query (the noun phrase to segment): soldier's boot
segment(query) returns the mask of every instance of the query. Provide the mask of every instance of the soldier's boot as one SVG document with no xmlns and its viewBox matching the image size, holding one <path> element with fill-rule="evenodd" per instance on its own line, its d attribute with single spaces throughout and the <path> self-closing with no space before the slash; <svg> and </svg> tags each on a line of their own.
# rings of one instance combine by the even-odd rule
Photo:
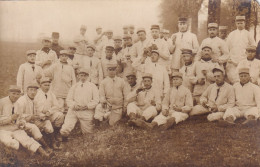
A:
<svg viewBox="0 0 260 167">
<path fill-rule="evenodd" d="M 48 153 L 52 153 L 53 152 L 52 149 L 51 149 L 43 138 L 43 137 L 39 140 L 38 141 L 42 146 Z"/>
<path fill-rule="evenodd" d="M 37 150 L 37 151 L 41 156 L 45 158 L 49 158 L 51 155 L 52 154 L 47 152 L 41 147 L 40 146 Z"/>
<path fill-rule="evenodd" d="M 248 118 L 241 124 L 248 126 L 252 126 L 256 125 L 257 121 L 255 117 L 256 116 L 249 115 Z"/>
<path fill-rule="evenodd" d="M 172 117 L 166 120 L 168 121 L 163 125 L 159 126 L 159 128 L 157 129 L 162 130 L 167 130 L 173 126 L 176 121 L 175 122 L 175 118 Z"/>
<path fill-rule="evenodd" d="M 224 120 L 220 119 L 222 120 L 219 120 L 219 126 L 221 127 L 225 127 L 235 125 L 234 118 L 231 116 L 228 117 Z"/>
<path fill-rule="evenodd" d="M 49 134 L 51 142 L 51 145 L 54 150 L 60 150 L 63 149 L 59 146 L 61 146 L 60 143 L 55 140 L 55 135 L 56 134 L 52 133 L 50 134 Z"/>
</svg>

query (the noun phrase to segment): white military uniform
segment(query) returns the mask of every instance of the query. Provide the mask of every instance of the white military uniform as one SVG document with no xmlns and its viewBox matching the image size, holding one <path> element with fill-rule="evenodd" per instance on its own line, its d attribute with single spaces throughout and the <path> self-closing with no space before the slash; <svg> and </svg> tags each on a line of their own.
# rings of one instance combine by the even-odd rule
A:
<svg viewBox="0 0 260 167">
<path fill-rule="evenodd" d="M 246 118 L 249 116 L 253 116 L 257 119 L 259 118 L 260 110 L 260 88 L 256 85 L 249 82 L 243 86 L 238 82 L 233 85 L 235 93 L 235 107 L 232 108 L 228 108 L 225 113 L 223 118 L 226 119 L 226 118 L 232 116 L 236 121 L 236 118 L 244 117 Z"/>
<path fill-rule="evenodd" d="M 67 114 L 65 118 L 64 124 L 63 124 L 61 129 L 60 132 L 62 136 L 68 136 L 73 129 L 78 120 L 79 120 L 81 129 L 83 134 L 90 133 L 92 133 L 92 129 L 93 127 L 92 122 L 95 108 L 99 102 L 99 93 L 97 88 L 96 85 L 88 81 L 87 80 L 84 84 L 81 81 L 71 87 L 68 94 L 67 99 L 67 103 L 69 107 L 68 113 Z M 76 105 L 83 106 L 87 106 L 86 110 L 77 111 L 73 110 Z"/>
<path fill-rule="evenodd" d="M 18 129 L 18 126 L 13 122 L 12 121 L 11 116 L 14 114 L 19 114 L 19 109 L 18 111 L 19 106 L 17 102 L 16 103 L 12 103 L 9 97 L 10 96 L 8 96 L 1 99 L 0 100 L 0 142 L 4 144 L 5 146 L 18 150 L 19 148 L 19 143 L 24 147 L 32 152 L 36 152 L 37 150 L 41 145 L 36 141 L 32 138 L 28 136 L 26 132 L 24 130 Z M 38 129 L 36 126 L 32 124 L 27 123 L 28 125 L 32 127 L 33 130 Z M 42 137 L 41 134 L 37 137 Z M 38 131 L 40 134 L 39 129 Z"/>
<path fill-rule="evenodd" d="M 165 110 L 169 110 L 169 114 L 167 117 L 161 114 L 154 118 L 153 122 L 155 122 L 159 125 L 165 124 L 169 118 L 173 117 L 175 120 L 176 124 L 187 119 L 189 115 L 188 114 L 189 110 L 190 112 L 193 106 L 193 101 L 192 96 L 190 90 L 182 85 L 181 84 L 178 88 L 174 87 L 171 88 L 170 91 L 168 91 L 162 103 L 162 111 Z M 179 111 L 175 111 L 173 108 L 173 106 L 179 107 L 183 110 L 181 112 Z"/>
<path fill-rule="evenodd" d="M 235 64 L 229 63 L 227 63 L 226 70 L 228 79 L 232 84 L 236 82 L 237 82 L 236 68 L 238 63 L 241 61 L 246 59 L 246 54 L 245 56 L 246 48 L 249 45 L 256 45 L 255 41 L 252 36 L 247 30 L 243 29 L 244 30 L 238 30 L 238 29 L 233 31 L 228 35 L 227 40 L 227 45 L 229 49 L 230 53 L 230 57 L 231 61 Z"/>
<path fill-rule="evenodd" d="M 172 35 L 171 39 L 174 37 L 172 36 L 176 36 L 175 49 L 172 59 L 171 66 L 172 69 L 180 69 L 182 67 L 181 58 L 181 49 L 183 48 L 187 48 L 192 50 L 192 53 L 197 53 L 197 52 L 199 48 L 199 44 L 196 35 L 188 31 L 184 32 L 185 33 L 179 32 Z"/>
<path fill-rule="evenodd" d="M 43 71 L 41 67 L 37 65 L 27 62 L 21 65 L 20 65 L 17 76 L 17 86 L 21 87 L 22 88 L 22 92 L 25 93 L 27 90 L 28 83 L 29 84 L 33 82 L 36 82 L 36 76 L 38 75 L 42 75 L 43 73 Z"/>
<path fill-rule="evenodd" d="M 40 66 L 45 70 L 46 69 L 53 64 L 57 62 L 57 57 L 56 52 L 50 49 L 48 53 L 45 52 L 41 50 L 38 50 L 36 53 L 36 58 L 35 63 Z M 44 65 L 45 62 L 49 60 L 51 60 L 51 64 L 47 65 Z"/>
<path fill-rule="evenodd" d="M 103 76 L 102 80 L 101 81 L 108 76 L 107 69 L 107 64 L 117 64 L 117 62 L 116 55 L 113 55 L 111 59 L 107 59 L 106 57 L 102 58 L 101 59 L 101 65 Z"/>
<path fill-rule="evenodd" d="M 195 69 L 194 70 L 195 66 L 193 62 L 192 64 L 186 66 L 185 64 L 179 71 L 179 72 L 183 74 L 183 81 L 182 85 L 186 87 L 192 92 L 193 92 L 194 85 L 196 84 L 197 80 L 198 79 L 194 76 L 196 76 Z"/>
</svg>

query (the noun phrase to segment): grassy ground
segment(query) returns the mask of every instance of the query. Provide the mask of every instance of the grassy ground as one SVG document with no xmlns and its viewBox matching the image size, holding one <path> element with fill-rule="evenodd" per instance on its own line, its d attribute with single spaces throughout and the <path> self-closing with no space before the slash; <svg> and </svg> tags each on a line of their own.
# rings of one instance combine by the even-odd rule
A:
<svg viewBox="0 0 260 167">
<path fill-rule="evenodd" d="M 86 136 L 82 136 L 78 128 L 74 130 L 63 150 L 55 152 L 55 155 L 50 159 L 43 159 L 37 155 L 31 156 L 26 150 L 22 148 L 17 151 L 11 150 L 0 144 L 0 166 L 95 166 L 185 166 L 189 167 L 194 166 L 210 166 L 214 167 L 227 166 L 237 167 L 242 166 L 260 166 L 260 124 L 253 127 L 246 127 L 239 124 L 237 126 L 225 128 L 219 127 L 217 123 L 210 123 L 206 121 L 206 116 L 199 116 L 190 118 L 184 122 L 167 131 L 149 131 L 128 127 L 124 118 L 117 127 L 109 127 L 107 124 L 103 124 L 99 127 L 95 129 L 95 133 Z M 19 65 L 25 61 L 25 51 L 30 48 L 29 44 L 7 43 L 0 43 L 0 89 L 0 97 L 7 95 L 7 85 L 15 83 L 16 75 Z M 37 49 L 37 45 L 32 44 L 31 48 Z M 239 123 L 244 120 L 238 120 Z"/>
</svg>

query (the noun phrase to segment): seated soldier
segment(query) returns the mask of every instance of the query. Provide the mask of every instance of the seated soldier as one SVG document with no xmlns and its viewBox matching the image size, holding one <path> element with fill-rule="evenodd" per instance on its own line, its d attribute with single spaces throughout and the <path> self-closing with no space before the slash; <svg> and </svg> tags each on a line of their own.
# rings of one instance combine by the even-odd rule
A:
<svg viewBox="0 0 260 167">
<path fill-rule="evenodd" d="M 235 93 L 235 106 L 227 109 L 224 115 L 223 119 L 229 124 L 235 124 L 234 122 L 237 118 L 244 117 L 247 119 L 242 123 L 245 124 L 252 125 L 256 123 L 258 121 L 255 121 L 259 118 L 260 108 L 260 88 L 256 85 L 250 82 L 250 79 L 249 68 L 242 68 L 240 69 L 239 70 L 239 74 L 240 82 L 238 82 L 233 85 Z"/>
<path fill-rule="evenodd" d="M 43 116 L 45 116 L 45 119 L 50 120 L 54 129 L 54 133 L 57 140 L 61 141 L 61 138 L 57 138 L 59 137 L 59 131 L 64 121 L 64 115 L 59 107 L 59 105 L 55 95 L 54 94 L 50 89 L 51 80 L 49 78 L 45 77 L 42 77 L 40 83 L 40 88 L 37 93 L 34 99 L 35 104 L 35 108 L 38 114 L 40 114 Z M 54 149 L 60 149 L 55 142 L 53 142 L 52 145 Z"/>
<path fill-rule="evenodd" d="M 109 125 L 113 126 L 114 125 L 121 119 L 123 112 L 125 112 L 125 107 L 126 103 L 125 99 L 126 95 L 126 88 L 125 84 L 124 79 L 116 76 L 117 68 L 117 64 L 106 64 L 108 76 L 101 82 L 99 90 L 100 96 L 100 104 L 98 104 L 95 110 L 95 113 L 94 118 L 100 121 L 102 121 L 107 118 L 108 118 L 109 122 Z"/>
<path fill-rule="evenodd" d="M 92 121 L 93 121 L 94 110 L 99 102 L 99 97 L 98 90 L 95 84 L 88 81 L 89 73 L 90 72 L 86 69 L 81 68 L 78 74 L 79 82 L 72 86 L 70 89 L 66 100 L 69 108 L 68 112 L 65 118 L 64 124 L 63 124 L 61 129 L 60 132 L 63 137 L 68 137 L 71 132 L 74 128 L 78 120 L 80 123 L 81 130 L 84 135 L 88 133 L 92 133 L 93 127 Z"/>
<path fill-rule="evenodd" d="M 41 76 L 43 72 L 42 68 L 39 66 L 35 64 L 36 53 L 37 52 L 33 50 L 29 50 L 26 52 L 27 56 L 27 62 L 23 64 L 20 65 L 17 76 L 17 85 L 22 88 L 22 93 L 26 93 L 26 90 L 29 83 L 34 82 L 37 80 L 37 77 Z"/>
<path fill-rule="evenodd" d="M 212 49 L 210 45 L 208 44 L 206 44 L 200 48 L 202 49 L 201 53 L 201 58 L 200 60 L 195 62 L 194 65 L 195 83 L 196 83 L 194 87 L 193 94 L 194 101 L 194 105 L 199 104 L 199 101 L 200 97 L 202 94 L 211 83 L 214 83 L 214 77 L 212 71 L 213 68 L 218 65 L 217 63 L 213 63 L 212 60 Z"/>
<path fill-rule="evenodd" d="M 9 96 L 0 99 L 0 142 L 4 144 L 5 146 L 18 150 L 19 148 L 19 144 L 20 144 L 31 152 L 33 153 L 37 152 L 41 154 L 41 155 L 45 157 L 49 157 L 51 155 L 45 151 L 37 141 L 27 135 L 27 134 L 23 129 L 19 129 L 18 124 L 17 126 L 16 122 L 19 116 L 19 106 L 16 100 L 20 97 L 21 91 L 20 87 L 14 85 L 10 85 L 9 92 Z M 39 129 L 34 125 L 31 126 L 37 129 Z"/>
<path fill-rule="evenodd" d="M 229 84 L 225 82 L 225 72 L 223 68 L 219 66 L 216 66 L 212 71 L 214 75 L 215 79 L 215 83 L 212 84 L 205 90 L 200 98 L 200 104 L 195 106 L 192 110 L 190 114 L 191 115 L 199 115 L 203 114 L 210 113 L 207 118 L 209 121 L 213 121 L 222 119 L 224 114 L 227 109 L 233 107 L 235 104 L 235 100 L 234 91 L 233 87 Z"/>
<path fill-rule="evenodd" d="M 134 125 L 140 127 L 146 128 L 149 127 L 153 128 L 153 126 L 148 126 L 147 127 L 146 122 L 152 120 L 158 113 L 161 109 L 161 99 L 152 86 L 153 79 L 152 74 L 148 73 L 144 73 L 142 79 L 143 77 L 143 87 L 139 87 L 137 90 L 132 92 L 128 94 L 127 99 L 128 103 L 129 103 L 127 107 L 127 114 L 130 118 L 129 125 Z"/>
<path fill-rule="evenodd" d="M 30 132 L 31 133 L 35 140 L 39 141 L 48 151 L 52 151 L 51 150 L 44 140 L 43 141 L 42 134 L 38 131 L 44 131 L 48 137 L 51 141 L 52 144 L 55 140 L 54 141 L 53 129 L 52 125 L 50 121 L 46 119 L 45 115 L 41 113 L 38 113 L 36 109 L 35 108 L 35 103 L 34 99 L 37 93 L 37 90 L 39 87 L 37 83 L 34 82 L 27 85 L 27 93 L 19 98 L 17 102 L 19 106 L 19 112 L 21 116 L 19 120 L 19 126 L 27 131 L 28 128 Z M 32 124 L 34 124 L 38 127 L 35 131 L 35 129 L 31 129 L 31 125 Z M 28 124 L 27 122 L 32 123 Z"/>
<path fill-rule="evenodd" d="M 193 102 L 192 95 L 189 89 L 182 85 L 183 80 L 182 77 L 183 77 L 182 73 L 178 72 L 174 72 L 172 73 L 173 87 L 167 93 L 163 100 L 162 105 L 162 111 L 153 121 L 158 125 L 156 126 L 161 126 L 161 129 L 166 130 L 170 128 L 174 123 L 178 124 L 178 123 L 187 119 L 191 110 L 193 106 Z"/>
<path fill-rule="evenodd" d="M 260 86 L 260 60 L 256 59 L 256 47 L 251 45 L 249 45 L 248 47 L 247 45 L 246 51 L 247 59 L 240 61 L 237 67 L 237 73 L 239 68 L 249 68 L 250 78 L 251 76 L 251 82 L 255 84 Z M 236 74 L 238 75 L 238 73 Z M 240 77 L 236 77 L 238 78 Z"/>
<path fill-rule="evenodd" d="M 182 85 L 188 88 L 191 92 L 192 94 L 194 86 L 196 83 L 197 82 L 196 79 L 194 72 L 194 65 L 193 61 L 194 57 L 194 54 L 191 49 L 188 49 L 184 48 L 180 50 L 182 51 L 182 57 L 184 64 L 180 70 L 179 70 L 183 75 L 183 81 Z"/>
</svg>

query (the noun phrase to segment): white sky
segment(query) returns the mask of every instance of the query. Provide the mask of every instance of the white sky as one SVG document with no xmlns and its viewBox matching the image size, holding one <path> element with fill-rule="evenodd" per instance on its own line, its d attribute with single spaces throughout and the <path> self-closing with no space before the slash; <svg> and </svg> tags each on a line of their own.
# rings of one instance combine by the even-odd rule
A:
<svg viewBox="0 0 260 167">
<path fill-rule="evenodd" d="M 122 26 L 126 24 L 134 24 L 136 28 L 141 27 L 149 28 L 151 24 L 158 24 L 159 20 L 159 8 L 160 0 L 88 0 L 84 1 L 10 1 L 0 1 L 0 40 L 31 42 L 36 40 L 42 32 L 43 33 L 50 36 L 52 31 L 56 31 L 60 32 L 61 40 L 65 41 L 70 40 L 79 33 L 80 24 L 84 24 L 88 26 L 87 34 L 90 38 L 95 32 L 95 27 L 99 25 L 105 28 L 102 29 L 111 29 L 122 34 Z"/>
</svg>

